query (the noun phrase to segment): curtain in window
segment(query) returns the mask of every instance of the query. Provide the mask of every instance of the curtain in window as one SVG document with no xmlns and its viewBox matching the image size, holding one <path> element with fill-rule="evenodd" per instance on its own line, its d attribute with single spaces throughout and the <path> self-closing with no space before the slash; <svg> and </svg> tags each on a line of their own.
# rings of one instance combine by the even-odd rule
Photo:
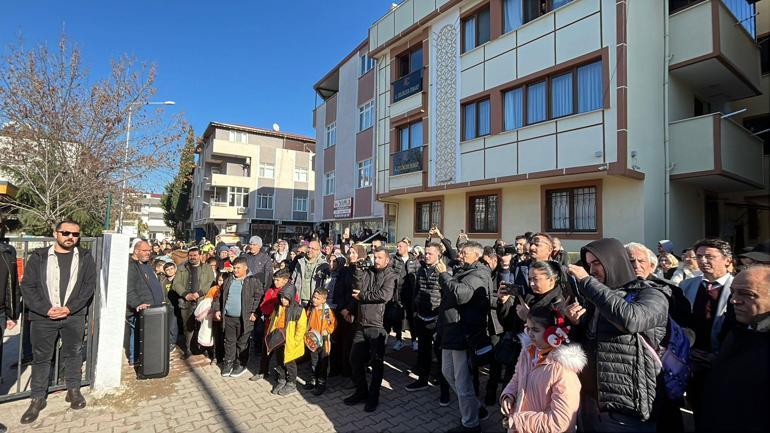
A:
<svg viewBox="0 0 770 433">
<path fill-rule="evenodd" d="M 481 232 L 485 230 L 486 214 L 486 205 L 484 197 L 473 198 L 474 227 L 474 231 Z"/>
<path fill-rule="evenodd" d="M 476 137 L 476 104 L 468 104 L 464 106 L 464 140 L 468 140 L 472 139 Z"/>
<path fill-rule="evenodd" d="M 422 49 L 420 48 L 411 53 L 410 58 L 410 73 L 418 70 L 422 69 L 423 66 Z"/>
<path fill-rule="evenodd" d="M 497 219 L 498 215 L 497 208 L 497 196 L 488 196 L 487 199 L 488 203 L 487 218 L 487 230 L 490 232 L 497 232 L 498 223 Z"/>
<path fill-rule="evenodd" d="M 464 38 L 463 51 L 466 52 L 471 50 L 477 46 L 476 41 L 476 20 L 475 16 L 469 18 L 465 20 L 463 24 L 464 28 Z"/>
<path fill-rule="evenodd" d="M 602 67 L 601 62 L 596 62 L 591 64 L 580 67 L 577 71 L 578 99 L 578 112 L 585 112 L 601 108 L 603 105 L 603 96 Z"/>
<path fill-rule="evenodd" d="M 421 121 L 414 123 L 410 126 L 410 148 L 422 147 L 423 141 L 423 126 Z"/>
<path fill-rule="evenodd" d="M 503 8 L 504 18 L 504 33 L 506 33 L 516 29 L 522 25 L 522 0 L 504 0 Z"/>
<path fill-rule="evenodd" d="M 512 130 L 523 126 L 523 92 L 522 88 L 518 88 L 505 92 L 504 97 L 504 130 Z"/>
<path fill-rule="evenodd" d="M 551 92 L 552 116 L 553 118 L 560 117 L 572 114 L 573 106 L 572 73 L 568 73 L 552 78 L 551 83 L 552 87 Z"/>
<path fill-rule="evenodd" d="M 484 44 L 490 40 L 490 10 L 486 9 L 479 12 L 477 16 L 478 24 L 478 45 Z"/>
<path fill-rule="evenodd" d="M 431 206 L 427 203 L 420 205 L 420 231 L 425 232 L 429 231 L 430 223 L 430 212 Z"/>
<path fill-rule="evenodd" d="M 570 216 L 569 191 L 551 192 L 551 230 L 568 230 L 570 226 Z"/>
<path fill-rule="evenodd" d="M 478 136 L 488 135 L 490 132 L 490 100 L 485 100 L 478 103 Z"/>
<path fill-rule="evenodd" d="M 596 189 L 592 187 L 586 188 L 578 188 L 574 190 L 575 200 L 575 230 L 580 231 L 588 231 L 596 229 Z"/>
<path fill-rule="evenodd" d="M 441 225 L 441 201 L 434 201 L 431 205 L 431 219 L 432 223 L 438 227 L 442 226 Z"/>
<path fill-rule="evenodd" d="M 530 124 L 546 120 L 546 81 L 527 86 L 527 123 Z"/>
<path fill-rule="evenodd" d="M 409 127 L 404 127 L 399 129 L 400 139 L 400 150 L 402 151 L 406 150 L 410 148 L 409 139 Z"/>
</svg>

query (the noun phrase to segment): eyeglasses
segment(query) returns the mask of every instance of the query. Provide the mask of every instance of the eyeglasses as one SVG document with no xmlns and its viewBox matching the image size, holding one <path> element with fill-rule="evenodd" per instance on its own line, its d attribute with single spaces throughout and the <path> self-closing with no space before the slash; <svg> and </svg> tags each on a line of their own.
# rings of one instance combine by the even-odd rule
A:
<svg viewBox="0 0 770 433">
<path fill-rule="evenodd" d="M 63 236 L 66 237 L 71 236 L 76 238 L 80 237 L 80 232 L 61 231 L 56 231 L 59 233 Z"/>
</svg>

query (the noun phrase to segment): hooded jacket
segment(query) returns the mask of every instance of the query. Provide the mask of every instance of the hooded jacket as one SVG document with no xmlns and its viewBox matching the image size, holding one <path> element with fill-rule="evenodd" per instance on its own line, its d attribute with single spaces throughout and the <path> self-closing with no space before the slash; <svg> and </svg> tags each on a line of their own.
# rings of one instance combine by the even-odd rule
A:
<svg viewBox="0 0 770 433">
<path fill-rule="evenodd" d="M 577 343 L 565 344 L 553 349 L 540 361 L 533 366 L 534 356 L 534 346 L 525 334 L 520 334 L 518 338 L 522 341 L 524 349 L 520 353 L 514 375 L 500 396 L 512 396 L 514 400 L 514 409 L 509 417 L 514 428 L 507 431 L 557 433 L 574 431 L 580 402 L 580 381 L 577 374 L 585 367 L 587 361 L 585 353 Z"/>
<path fill-rule="evenodd" d="M 441 338 L 441 348 L 449 350 L 464 350 L 468 348 L 468 339 L 482 333 L 486 333 L 488 313 L 490 308 L 488 294 L 489 288 L 492 284 L 491 277 L 491 271 L 488 266 L 479 261 L 472 264 L 460 267 L 453 276 L 446 272 L 440 274 L 439 279 L 441 290 L 441 301 L 439 309 L 438 328 Z"/>
<path fill-rule="evenodd" d="M 671 294 L 668 288 L 649 281 L 637 279 L 622 243 L 616 239 L 606 238 L 589 243 L 581 249 L 581 262 L 587 265 L 586 255 L 589 251 L 601 262 L 605 272 L 605 283 L 600 282 L 590 275 L 579 282 L 579 290 L 588 303 L 584 306 L 587 310 L 579 327 L 584 331 L 584 347 L 588 356 L 588 364 L 581 377 L 584 394 L 596 400 L 601 411 L 615 412 L 637 417 L 644 421 L 650 418 L 656 393 L 656 380 L 659 370 L 641 338 L 645 338 L 652 347 L 657 348 L 665 335 L 668 318 L 668 298 Z"/>
<path fill-rule="evenodd" d="M 307 328 L 307 316 L 303 308 L 296 300 L 296 288 L 289 282 L 279 291 L 279 299 L 282 297 L 290 300 L 289 307 L 283 307 L 279 300 L 270 318 L 269 325 L 265 335 L 269 335 L 277 326 L 278 319 L 283 310 L 285 310 L 285 333 L 284 364 L 288 363 L 297 359 L 304 354 L 304 338 Z"/>
</svg>

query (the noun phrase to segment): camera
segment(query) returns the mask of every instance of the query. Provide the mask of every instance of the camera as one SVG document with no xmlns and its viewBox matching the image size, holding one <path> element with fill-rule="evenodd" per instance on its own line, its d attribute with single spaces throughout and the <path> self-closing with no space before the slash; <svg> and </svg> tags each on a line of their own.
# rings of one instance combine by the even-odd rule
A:
<svg viewBox="0 0 770 433">
<path fill-rule="evenodd" d="M 373 259 L 369 256 L 367 256 L 363 259 L 355 262 L 355 266 L 360 269 L 367 269 L 373 267 L 374 265 Z"/>
<path fill-rule="evenodd" d="M 510 282 L 501 282 L 500 287 L 498 291 L 498 295 L 502 293 L 502 294 L 506 294 L 515 297 L 522 296 L 524 292 L 524 286 Z"/>
</svg>

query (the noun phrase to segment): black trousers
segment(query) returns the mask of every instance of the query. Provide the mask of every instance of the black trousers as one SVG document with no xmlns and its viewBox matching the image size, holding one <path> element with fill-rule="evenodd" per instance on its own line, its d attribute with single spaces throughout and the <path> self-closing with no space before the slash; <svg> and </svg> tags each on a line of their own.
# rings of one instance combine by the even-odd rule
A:
<svg viewBox="0 0 770 433">
<path fill-rule="evenodd" d="M 416 373 L 420 381 L 427 381 L 429 380 L 433 362 L 432 358 L 434 353 L 439 361 L 439 367 L 441 364 L 441 349 L 439 344 L 435 341 L 437 320 L 427 321 L 415 316 L 414 321 L 418 345 L 417 369 Z M 439 368 L 438 376 L 442 394 L 448 393 L 449 387 L 448 383 Z"/>
<path fill-rule="evenodd" d="M 191 353 L 193 347 L 198 347 L 198 344 L 192 339 L 200 323 L 195 318 L 194 313 L 195 307 L 191 308 L 179 308 L 181 323 L 185 341 L 185 352 Z"/>
<path fill-rule="evenodd" d="M 249 358 L 249 344 L 253 326 L 253 322 L 247 321 L 243 321 L 242 317 L 223 316 L 224 326 L 224 362 L 236 365 L 246 366 Z"/>
<path fill-rule="evenodd" d="M 515 369 L 515 363 L 511 365 L 504 365 L 497 361 L 493 355 L 489 368 L 489 378 L 486 385 L 485 396 L 485 402 L 497 402 L 499 395 L 497 391 L 498 387 L 501 382 L 501 376 L 504 387 L 510 381 Z M 502 339 L 502 335 L 491 335 L 490 337 L 493 347 L 496 347 Z M 502 377 L 503 369 L 505 367 L 505 375 Z M 514 359 L 518 359 L 517 355 Z"/>
<path fill-rule="evenodd" d="M 31 337 L 33 356 L 31 379 L 31 398 L 46 398 L 50 379 L 51 363 L 55 350 L 57 338 L 61 337 L 62 345 L 60 352 L 60 360 L 64 367 L 65 382 L 68 389 L 80 387 L 82 374 L 81 369 L 83 360 L 82 355 L 82 350 L 85 328 L 85 316 L 69 316 L 63 319 L 55 320 L 48 319 L 31 321 Z"/>
<path fill-rule="evenodd" d="M 296 382 L 297 374 L 297 367 L 296 360 L 286 363 L 284 363 L 285 345 L 273 351 L 276 355 L 276 360 L 278 367 L 284 374 L 284 378 L 278 377 L 280 382 L 282 378 L 288 383 Z"/>
<path fill-rule="evenodd" d="M 341 375 L 345 377 L 350 377 L 350 366 L 349 362 L 352 343 L 352 324 L 346 321 L 339 312 L 334 311 L 336 322 L 336 326 L 331 338 L 330 369 L 330 376 Z"/>
<path fill-rule="evenodd" d="M 329 375 L 330 356 L 324 352 L 323 347 L 319 347 L 315 352 L 310 352 L 311 366 L 316 383 L 321 384 L 325 384 Z"/>
<path fill-rule="evenodd" d="M 352 379 L 356 387 L 356 393 L 360 395 L 367 395 L 370 401 L 378 402 L 379 394 L 384 372 L 384 364 L 385 340 L 386 334 L 385 329 L 378 327 L 365 327 L 355 324 L 354 327 L 350 359 Z M 367 388 L 366 375 L 366 367 L 368 361 L 372 368 L 371 382 Z"/>
</svg>

